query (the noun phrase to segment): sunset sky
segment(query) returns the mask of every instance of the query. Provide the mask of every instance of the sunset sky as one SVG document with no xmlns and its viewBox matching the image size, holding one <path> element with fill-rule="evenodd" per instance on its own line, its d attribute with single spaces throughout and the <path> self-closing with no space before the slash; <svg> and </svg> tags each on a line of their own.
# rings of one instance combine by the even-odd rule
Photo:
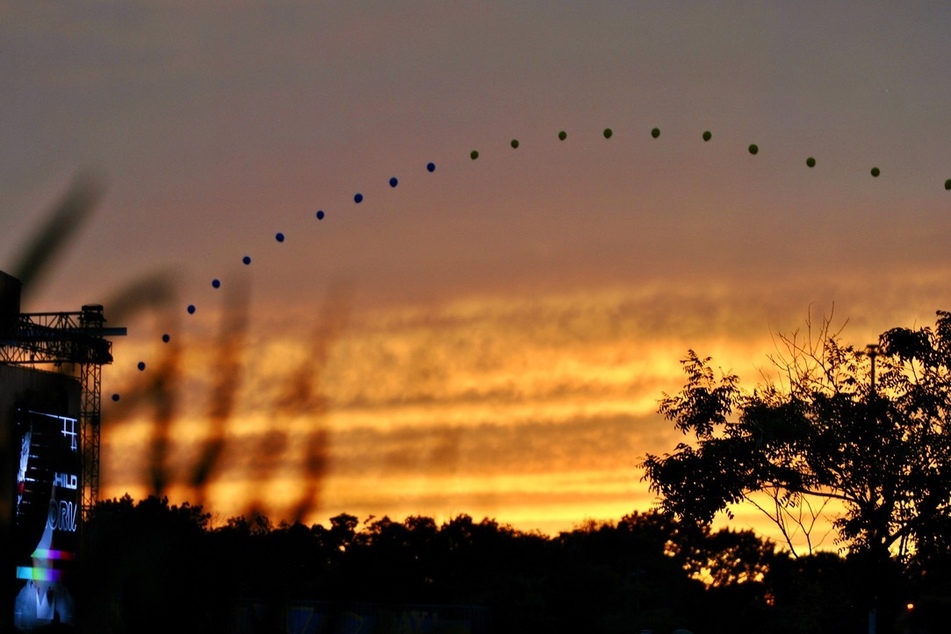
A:
<svg viewBox="0 0 951 634">
<path fill-rule="evenodd" d="M 236 399 L 223 425 L 226 443 L 202 502 L 223 518 L 258 504 L 276 521 L 305 499 L 310 523 L 335 515 L 487 515 L 522 529 L 565 530 L 589 518 L 612 519 L 653 504 L 637 465 L 646 453 L 671 450 L 680 437 L 656 412 L 658 397 L 683 385 L 678 362 L 690 347 L 753 384 L 769 367 L 777 337 L 832 312 L 846 339 L 863 347 L 888 327 L 933 324 L 935 310 L 951 308 L 951 64 L 951 8 L 946 3 L 784 2 L 196 2 L 0 3 L 0 269 L 14 273 L 20 251 L 79 172 L 97 173 L 106 191 L 84 231 L 60 254 L 42 285 L 27 289 L 24 311 L 76 310 L 84 303 L 103 303 L 109 324 L 129 327 L 129 336 L 114 342 L 115 363 L 103 370 L 102 495 L 145 495 L 155 407 L 136 397 L 173 346 L 183 354 L 168 460 L 174 500 L 199 499 L 182 483 L 215 426 L 211 412 L 216 381 L 231 379 Z M 119 297 L 159 276 L 174 288 L 174 298 L 113 316 Z M 222 360 L 217 330 L 227 307 L 247 306 L 250 320 L 235 356 Z M 320 445 L 328 458 L 318 486 L 307 487 L 306 448 Z M 751 514 L 740 513 L 734 526 L 766 528 Z M 247 287 L 249 300 L 226 300 L 234 289 Z"/>
</svg>

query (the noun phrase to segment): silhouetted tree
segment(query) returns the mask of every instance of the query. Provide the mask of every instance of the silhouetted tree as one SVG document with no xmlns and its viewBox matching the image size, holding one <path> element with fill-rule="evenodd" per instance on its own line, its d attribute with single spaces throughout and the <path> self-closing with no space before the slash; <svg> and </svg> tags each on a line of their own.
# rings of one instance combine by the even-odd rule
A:
<svg viewBox="0 0 951 634">
<path fill-rule="evenodd" d="M 136 503 L 128 495 L 120 499 L 101 501 L 93 509 L 85 529 L 88 533 L 88 545 L 81 562 L 80 603 L 85 630 L 99 632 L 201 632 L 216 628 L 224 616 L 220 581 L 209 575 L 205 547 L 209 516 L 200 506 L 170 505 L 167 499 L 151 497 Z"/>
<path fill-rule="evenodd" d="M 870 355 L 845 344 L 825 320 L 815 341 L 785 336 L 788 356 L 776 360 L 786 379 L 786 385 L 766 384 L 746 394 L 733 374 L 714 375 L 709 362 L 690 350 L 683 364 L 688 380 L 681 393 L 661 399 L 660 410 L 679 430 L 694 437 L 695 443 L 679 443 L 670 455 L 647 455 L 643 464 L 652 490 L 661 495 L 663 509 L 685 519 L 706 525 L 718 513 L 758 492 L 770 493 L 779 512 L 802 506 L 812 499 L 833 499 L 844 509 L 835 522 L 840 541 L 852 552 L 869 596 L 897 598 L 899 581 L 889 560 L 892 552 L 903 562 L 914 556 L 927 558 L 947 548 L 942 543 L 951 510 L 951 314 L 939 311 L 935 328 L 894 328 L 882 334 Z"/>
<path fill-rule="evenodd" d="M 696 530 L 682 531 L 677 541 L 670 546 L 684 562 L 684 566 L 694 577 L 702 580 L 709 585 L 715 587 L 762 581 L 774 561 L 776 546 L 771 541 L 762 539 L 750 530 L 737 531 L 724 529 L 711 533 L 708 525 L 700 525 Z"/>
<path fill-rule="evenodd" d="M 223 532 L 231 531 L 244 536 L 259 536 L 269 534 L 273 529 L 272 523 L 269 518 L 258 512 L 252 512 L 250 517 L 243 515 L 227 518 L 225 526 L 220 530 Z"/>
<path fill-rule="evenodd" d="M 770 616 L 771 631 L 786 632 L 793 634 L 816 634 L 866 631 L 866 607 L 858 581 L 859 573 L 851 562 L 835 553 L 821 551 L 805 556 L 795 557 L 778 553 L 771 564 L 766 576 L 773 612 Z"/>
</svg>

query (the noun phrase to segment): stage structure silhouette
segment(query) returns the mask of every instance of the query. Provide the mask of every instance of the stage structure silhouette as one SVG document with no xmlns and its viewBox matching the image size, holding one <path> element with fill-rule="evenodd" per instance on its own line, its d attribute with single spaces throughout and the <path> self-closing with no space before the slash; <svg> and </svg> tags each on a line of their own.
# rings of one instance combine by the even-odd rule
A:
<svg viewBox="0 0 951 634">
<path fill-rule="evenodd" d="M 20 313 L 21 281 L 0 271 L 0 421 L 4 474 L 2 490 L 4 532 L 11 531 L 6 543 L 12 543 L 4 562 L 5 606 L 16 605 L 11 615 L 4 607 L 4 631 L 11 626 L 18 631 L 29 631 L 52 624 L 75 625 L 76 613 L 71 585 L 72 569 L 81 550 L 83 521 L 98 500 L 101 405 L 101 366 L 112 362 L 111 342 L 106 338 L 126 335 L 125 328 L 106 328 L 102 305 L 86 305 L 75 312 Z"/>
</svg>

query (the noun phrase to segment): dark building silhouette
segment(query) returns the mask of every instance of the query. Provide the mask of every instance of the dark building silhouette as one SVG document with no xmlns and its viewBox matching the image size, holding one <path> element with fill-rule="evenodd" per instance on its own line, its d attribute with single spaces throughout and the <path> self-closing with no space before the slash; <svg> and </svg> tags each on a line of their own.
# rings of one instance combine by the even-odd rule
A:
<svg viewBox="0 0 951 634">
<path fill-rule="evenodd" d="M 4 543 L 13 545 L 5 549 L 2 572 L 4 592 L 0 612 L 4 630 L 30 631 L 56 624 L 67 626 L 76 625 L 76 609 L 71 580 L 81 548 L 83 518 L 98 496 L 100 396 L 100 365 L 112 362 L 111 345 L 104 337 L 125 334 L 124 329 L 104 329 L 101 306 L 84 306 L 81 311 L 58 313 L 20 313 L 20 280 L 0 271 L 0 450 L 3 476 L 0 483 L 0 503 Z"/>
</svg>

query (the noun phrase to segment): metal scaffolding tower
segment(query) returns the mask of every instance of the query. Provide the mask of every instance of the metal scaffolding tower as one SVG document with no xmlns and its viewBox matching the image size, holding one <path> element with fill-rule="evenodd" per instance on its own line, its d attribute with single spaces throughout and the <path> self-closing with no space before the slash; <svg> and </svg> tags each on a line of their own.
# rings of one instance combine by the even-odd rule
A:
<svg viewBox="0 0 951 634">
<path fill-rule="evenodd" d="M 21 313 L 12 332 L 5 332 L 0 340 L 0 363 L 33 366 L 51 365 L 58 368 L 66 364 L 77 366 L 81 389 L 81 411 L 80 416 L 83 459 L 82 508 L 84 518 L 98 499 L 99 491 L 101 390 L 101 366 L 112 362 L 111 343 L 104 337 L 125 336 L 126 328 L 106 328 L 102 305 L 85 305 L 80 312 L 35 313 Z"/>
</svg>

